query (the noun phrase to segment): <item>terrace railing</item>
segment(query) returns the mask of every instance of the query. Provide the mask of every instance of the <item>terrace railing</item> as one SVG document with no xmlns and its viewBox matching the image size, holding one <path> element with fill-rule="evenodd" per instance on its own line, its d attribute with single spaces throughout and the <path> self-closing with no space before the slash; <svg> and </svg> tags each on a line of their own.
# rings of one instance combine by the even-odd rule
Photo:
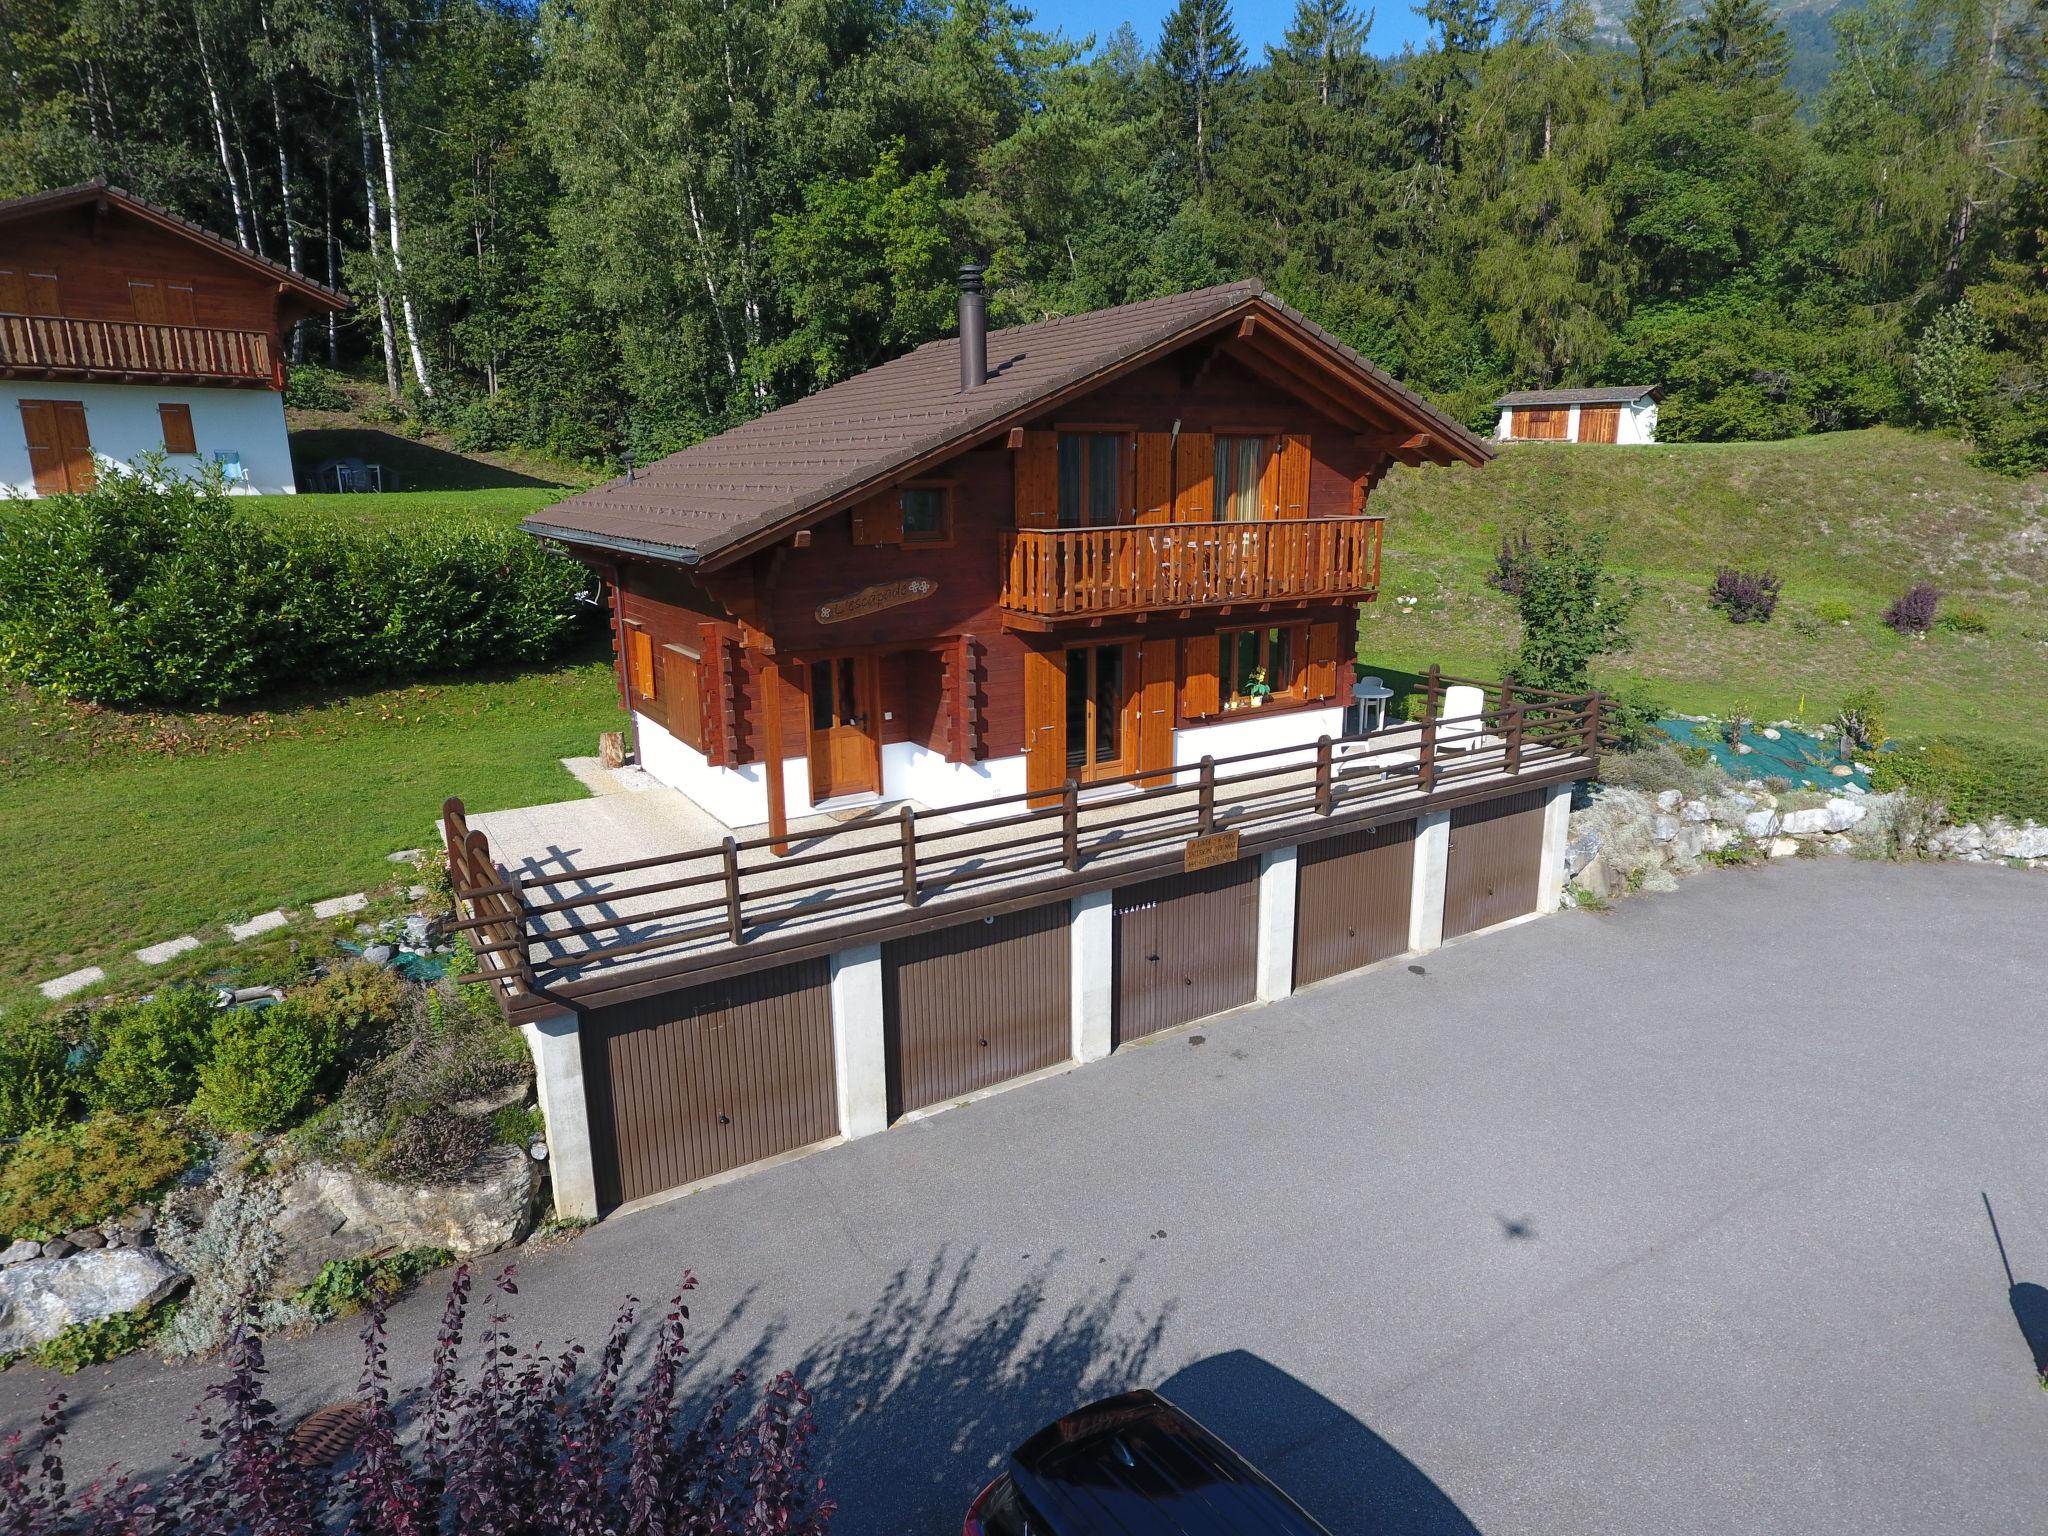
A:
<svg viewBox="0 0 2048 1536">
<path fill-rule="evenodd" d="M 112 377 L 198 377 L 282 385 L 270 337 L 266 332 L 112 320 L 96 320 L 0 313 L 0 372 L 66 374 Z"/>
<path fill-rule="evenodd" d="M 940 899 L 976 892 L 1005 897 L 1042 884 L 1048 889 L 1219 831 L 1271 831 L 1281 823 L 1351 819 L 1495 780 L 1506 790 L 1519 775 L 1551 772 L 1573 760 L 1598 759 L 1602 698 L 1481 683 L 1485 707 L 1468 717 L 1438 719 L 1435 712 L 1447 679 L 1431 669 L 1426 719 L 1373 736 L 1203 759 L 1160 782 L 1160 771 L 927 812 L 904 804 L 891 819 L 790 835 L 784 855 L 768 835 L 586 868 L 514 874 L 493 861 L 484 833 L 469 827 L 461 800 L 444 804 L 444 837 L 459 919 L 480 961 L 474 978 L 495 982 L 509 1005 L 600 968 L 678 952 L 664 972 L 724 962 L 739 948 L 774 939 L 804 942 L 858 930 Z"/>
<path fill-rule="evenodd" d="M 1006 533 L 1002 549 L 1003 582 L 1000 606 L 1011 612 L 1049 620 L 1128 612 L 1281 600 L 1358 598 L 1377 589 L 1383 521 L 1379 516 L 1290 520 L 1152 523 L 1068 529 L 1027 529 Z"/>
</svg>

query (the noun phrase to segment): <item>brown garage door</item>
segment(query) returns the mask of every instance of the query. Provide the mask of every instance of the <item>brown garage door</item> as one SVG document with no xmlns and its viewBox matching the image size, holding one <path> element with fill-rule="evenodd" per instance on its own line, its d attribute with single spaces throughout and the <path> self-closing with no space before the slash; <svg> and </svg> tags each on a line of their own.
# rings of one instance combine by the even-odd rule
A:
<svg viewBox="0 0 2048 1536">
<path fill-rule="evenodd" d="M 1399 954 L 1408 948 L 1415 822 L 1403 821 L 1305 845 L 1300 850 L 1294 980 L 1302 986 Z"/>
<path fill-rule="evenodd" d="M 1177 875 L 1120 890 L 1115 897 L 1116 998 L 1114 1031 L 1119 1044 L 1252 1001 L 1256 983 L 1258 860 L 1246 859 L 1193 874 Z"/>
<path fill-rule="evenodd" d="M 1444 937 L 1451 938 L 1535 911 L 1543 829 L 1545 792 L 1539 789 L 1459 809 L 1452 813 L 1445 892 Z"/>
<path fill-rule="evenodd" d="M 1068 904 L 1059 903 L 890 942 L 883 946 L 885 1027 L 887 1033 L 890 1117 L 951 1099 L 1069 1059 L 1071 1052 L 1071 930 Z"/>
<path fill-rule="evenodd" d="M 579 1029 L 600 1203 L 608 1207 L 674 1188 L 834 1135 L 838 1130 L 827 963 L 823 958 L 589 1012 Z"/>
</svg>

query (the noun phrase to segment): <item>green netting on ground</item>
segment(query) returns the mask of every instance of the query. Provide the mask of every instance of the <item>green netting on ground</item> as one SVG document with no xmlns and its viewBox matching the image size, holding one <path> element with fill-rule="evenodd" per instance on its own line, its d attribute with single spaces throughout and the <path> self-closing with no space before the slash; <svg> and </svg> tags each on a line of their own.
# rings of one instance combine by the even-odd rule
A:
<svg viewBox="0 0 2048 1536">
<path fill-rule="evenodd" d="M 1741 738 L 1748 751 L 1739 753 L 1726 737 L 1726 726 L 1719 722 L 1671 718 L 1658 721 L 1656 727 L 1681 747 L 1694 746 L 1706 748 L 1724 770 L 1737 780 L 1782 778 L 1799 787 L 1825 791 L 1851 786 L 1868 791 L 1870 778 L 1838 753 L 1839 739 L 1834 733 L 1781 728 L 1775 740 L 1766 737 L 1760 727 L 1745 727 Z M 1851 768 L 1848 774 L 1835 773 L 1837 765 Z"/>
</svg>

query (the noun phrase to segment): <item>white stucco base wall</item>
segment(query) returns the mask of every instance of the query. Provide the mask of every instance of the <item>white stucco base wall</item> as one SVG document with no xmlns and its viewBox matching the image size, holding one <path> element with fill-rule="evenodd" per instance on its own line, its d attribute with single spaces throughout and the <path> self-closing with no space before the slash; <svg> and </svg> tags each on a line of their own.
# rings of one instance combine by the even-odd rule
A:
<svg viewBox="0 0 2048 1536">
<path fill-rule="evenodd" d="M 935 809 L 956 808 L 1000 797 L 1021 794 L 1026 790 L 1025 758 L 1021 755 L 969 764 L 951 763 L 941 754 L 913 743 L 894 743 L 882 747 L 884 797 L 890 799 L 909 799 Z M 1015 803 L 959 816 L 969 823 L 1018 815 L 1024 807 Z"/>
<path fill-rule="evenodd" d="M 281 395 L 270 389 L 203 388 L 186 385 L 118 385 L 54 381 L 0 381 L 0 495 L 34 496 L 35 490 L 19 404 L 23 400 L 80 402 L 85 408 L 89 441 L 104 473 L 131 470 L 142 455 L 163 450 L 160 404 L 184 404 L 190 406 L 197 455 L 170 455 L 165 464 L 170 473 L 192 476 L 218 453 L 239 454 L 246 480 L 228 488 L 242 494 L 291 494 L 296 490 Z"/>
<path fill-rule="evenodd" d="M 1342 706 L 1322 708 L 1241 711 L 1215 724 L 1181 729 L 1175 733 L 1174 760 L 1177 767 L 1197 767 L 1204 755 L 1221 759 L 1289 747 L 1312 747 L 1321 736 L 1328 735 L 1335 741 L 1343 736 L 1344 723 Z M 1227 764 L 1222 771 L 1227 774 L 1233 769 Z"/>
</svg>

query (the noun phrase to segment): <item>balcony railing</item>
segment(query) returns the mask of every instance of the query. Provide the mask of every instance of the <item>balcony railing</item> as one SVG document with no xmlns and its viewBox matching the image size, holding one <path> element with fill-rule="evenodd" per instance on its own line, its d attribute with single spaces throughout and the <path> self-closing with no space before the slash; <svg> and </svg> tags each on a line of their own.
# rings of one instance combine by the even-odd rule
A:
<svg viewBox="0 0 2048 1536">
<path fill-rule="evenodd" d="M 1128 612 L 1297 599 L 1336 599 L 1363 596 L 1377 588 L 1383 519 L 1376 517 L 1241 522 L 1174 522 L 1067 529 L 1021 529 L 1004 537 L 1002 608 L 1018 615 L 1053 620 Z"/>
<path fill-rule="evenodd" d="M 0 313 L 0 375 L 28 373 L 118 379 L 148 376 L 206 378 L 280 385 L 270 336 L 264 332 L 113 320 L 96 320 Z"/>
</svg>

